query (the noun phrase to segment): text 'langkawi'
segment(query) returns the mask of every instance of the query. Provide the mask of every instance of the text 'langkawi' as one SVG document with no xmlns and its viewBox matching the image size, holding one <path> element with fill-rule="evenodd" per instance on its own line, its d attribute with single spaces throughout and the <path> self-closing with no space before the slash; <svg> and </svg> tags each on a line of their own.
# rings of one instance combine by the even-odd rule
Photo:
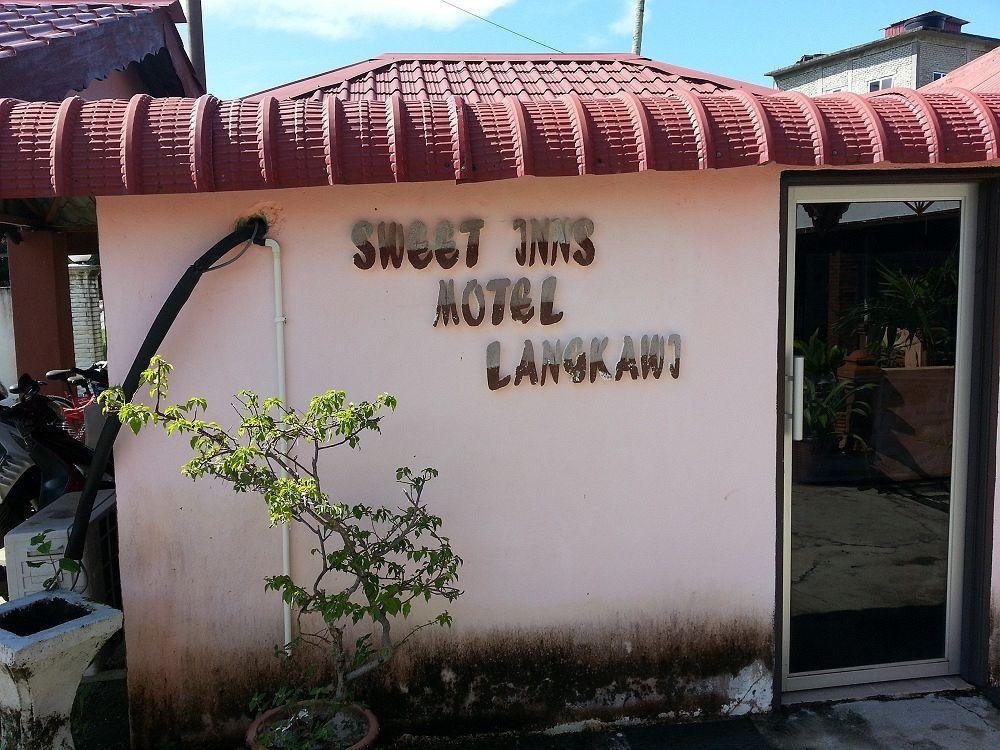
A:
<svg viewBox="0 0 1000 750">
<path fill-rule="evenodd" d="M 521 357 L 511 373 L 503 367 L 500 341 L 492 341 L 486 347 L 486 378 L 489 389 L 498 390 L 510 385 L 558 383 L 562 372 L 570 383 L 594 382 L 599 378 L 610 381 L 659 379 L 665 371 L 675 380 L 680 375 L 681 337 L 674 333 L 641 335 L 638 350 L 633 337 L 623 336 L 617 361 L 605 359 L 609 340 L 606 336 L 591 337 L 588 347 L 580 336 L 570 337 L 564 346 L 560 340 L 543 340 L 537 350 L 533 341 L 524 339 Z M 480 240 L 486 228 L 485 220 L 475 218 L 458 222 L 458 242 L 454 223 L 445 219 L 436 224 L 432 233 L 423 221 L 413 221 L 406 225 L 396 221 L 356 222 L 351 233 L 354 265 L 360 269 L 400 269 L 404 264 L 420 271 L 434 264 L 447 271 L 464 259 L 465 268 L 476 268 L 480 258 Z M 471 279 L 457 287 L 454 278 L 439 280 L 433 327 L 500 325 L 506 320 L 523 324 L 535 321 L 544 326 L 559 324 L 565 316 L 556 303 L 557 278 L 550 274 L 539 282 L 536 302 L 529 277 Z M 521 267 L 568 265 L 590 267 L 596 258 L 595 223 L 587 218 L 517 218 L 511 223 L 520 240 L 513 248 L 514 261 Z"/>
</svg>

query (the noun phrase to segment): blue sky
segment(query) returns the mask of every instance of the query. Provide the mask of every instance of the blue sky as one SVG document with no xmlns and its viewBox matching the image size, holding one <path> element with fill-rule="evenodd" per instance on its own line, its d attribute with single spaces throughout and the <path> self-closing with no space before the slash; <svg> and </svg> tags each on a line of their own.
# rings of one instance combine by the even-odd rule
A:
<svg viewBox="0 0 1000 750">
<path fill-rule="evenodd" d="M 232 98 L 388 52 L 546 52 L 543 48 L 455 11 L 438 0 L 204 0 L 208 88 L 219 97 Z M 643 55 L 684 66 L 769 85 L 765 71 L 793 62 L 804 53 L 834 50 L 875 39 L 888 23 L 932 9 L 929 1 L 873 0 L 775 0 L 768 2 L 729 0 L 690 2 L 648 0 Z M 632 0 L 453 0 L 457 4 L 563 51 L 630 51 Z M 937 9 L 970 20 L 966 32 L 1000 37 L 1000 0 L 945 0 Z"/>
</svg>

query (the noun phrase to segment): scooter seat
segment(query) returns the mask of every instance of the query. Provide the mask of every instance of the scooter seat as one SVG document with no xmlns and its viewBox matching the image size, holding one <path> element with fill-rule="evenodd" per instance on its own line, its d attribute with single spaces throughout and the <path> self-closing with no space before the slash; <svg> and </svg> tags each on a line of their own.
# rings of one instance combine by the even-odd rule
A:
<svg viewBox="0 0 1000 750">
<path fill-rule="evenodd" d="M 95 364 L 90 367 L 82 369 L 75 367 L 75 372 L 81 376 L 89 380 L 106 387 L 108 384 L 108 374 L 106 366 L 103 367 Z"/>
</svg>

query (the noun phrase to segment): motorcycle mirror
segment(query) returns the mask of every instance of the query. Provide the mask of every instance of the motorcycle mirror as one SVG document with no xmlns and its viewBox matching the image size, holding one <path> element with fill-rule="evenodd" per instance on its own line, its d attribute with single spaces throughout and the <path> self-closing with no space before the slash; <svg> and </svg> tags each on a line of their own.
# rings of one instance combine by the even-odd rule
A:
<svg viewBox="0 0 1000 750">
<path fill-rule="evenodd" d="M 17 385 L 9 389 L 11 393 L 14 393 L 22 396 L 40 390 L 40 387 L 46 385 L 37 381 L 26 372 L 19 377 Z"/>
</svg>

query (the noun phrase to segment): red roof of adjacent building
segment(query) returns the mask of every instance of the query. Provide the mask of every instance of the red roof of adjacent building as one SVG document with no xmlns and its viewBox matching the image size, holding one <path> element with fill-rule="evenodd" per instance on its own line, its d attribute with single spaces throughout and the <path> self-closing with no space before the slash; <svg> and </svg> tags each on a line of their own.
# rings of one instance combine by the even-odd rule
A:
<svg viewBox="0 0 1000 750">
<path fill-rule="evenodd" d="M 439 54 L 387 54 L 274 88 L 246 97 L 255 100 L 267 95 L 283 98 L 297 98 L 333 94 L 346 101 L 384 100 L 394 95 L 425 100 L 439 100 L 458 95 L 470 102 L 513 96 L 524 98 L 567 95 L 596 96 L 622 94 L 657 95 L 679 90 L 710 93 L 722 90 L 741 89 L 758 93 L 769 93 L 769 88 L 668 64 L 631 54 L 549 54 L 543 55 Z"/>
<path fill-rule="evenodd" d="M 928 93 L 896 88 L 869 96 L 841 93 L 811 98 L 799 93 L 779 92 L 758 96 L 739 90 L 702 95 L 683 90 L 663 95 L 566 96 L 469 101 L 457 96 L 442 100 L 390 98 L 387 102 L 347 101 L 333 96 L 301 100 L 219 101 L 213 97 L 152 99 L 142 94 L 128 101 L 67 99 L 61 103 L 0 101 L 0 197 L 23 197 L 176 193 L 349 184 L 450 180 L 475 182 L 526 176 L 595 175 L 661 170 L 694 170 L 767 164 L 840 167 L 888 163 L 904 165 L 995 163 L 1000 159 L 1000 95 L 944 87 Z"/>
<path fill-rule="evenodd" d="M 116 3 L 79 0 L 43 0 L 39 2 L 12 2 L 0 0 L 0 95 L 34 99 L 61 100 L 68 92 L 81 90 L 91 83 L 163 49 L 168 49 L 176 67 L 188 67 L 174 23 L 185 19 L 178 0 L 136 0 Z M 182 90 L 195 96 L 204 90 L 183 68 L 178 74 L 190 79 Z"/>
<path fill-rule="evenodd" d="M 0 58 L 11 57 L 31 49 L 59 43 L 63 40 L 71 40 L 121 21 L 151 14 L 159 7 L 180 15 L 173 20 L 183 20 L 183 15 L 178 0 L 146 0 L 142 2 L 112 3 L 101 2 L 0 2 Z"/>
<path fill-rule="evenodd" d="M 956 69 L 942 78 L 922 87 L 920 91 L 931 91 L 952 86 L 960 87 L 979 92 L 1000 92 L 1000 47 L 983 55 Z"/>
</svg>

